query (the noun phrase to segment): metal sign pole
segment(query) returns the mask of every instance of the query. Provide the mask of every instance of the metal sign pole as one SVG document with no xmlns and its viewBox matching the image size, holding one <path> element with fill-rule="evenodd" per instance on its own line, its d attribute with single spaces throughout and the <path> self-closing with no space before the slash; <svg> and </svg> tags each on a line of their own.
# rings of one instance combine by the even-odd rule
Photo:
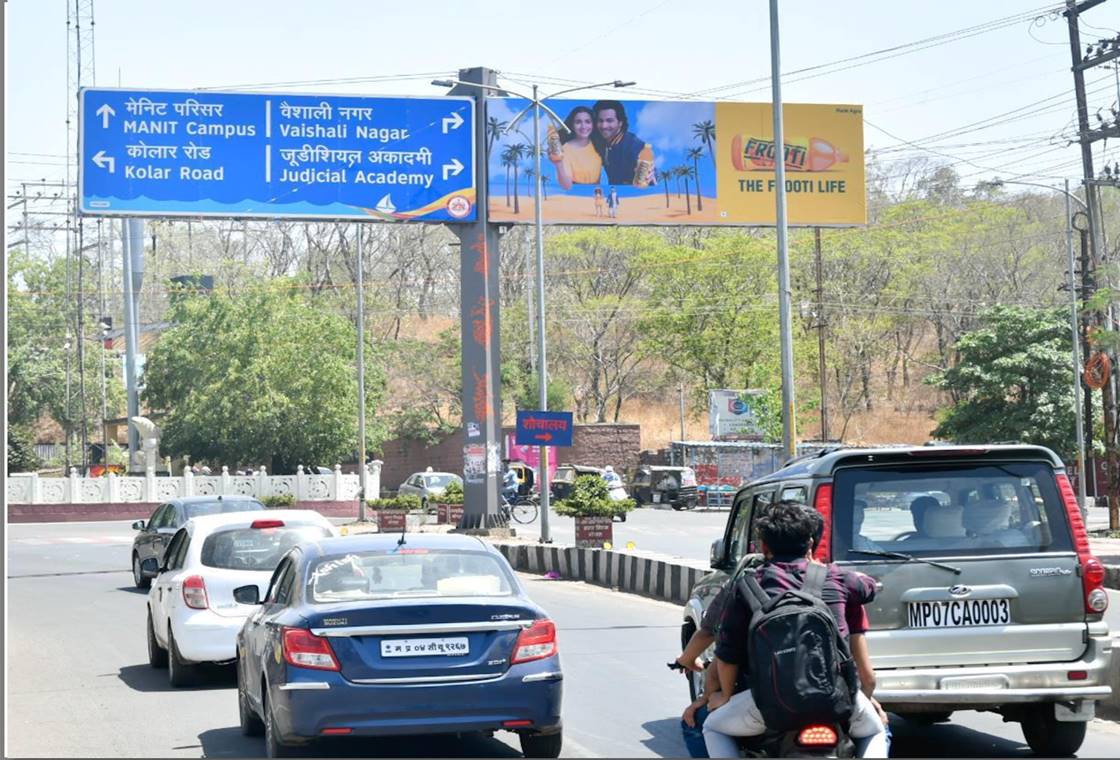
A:
<svg viewBox="0 0 1120 760">
<path fill-rule="evenodd" d="M 357 264 L 357 348 L 356 356 L 358 381 L 358 407 L 359 499 L 358 520 L 366 521 L 366 494 L 367 482 L 366 459 L 366 406 L 364 352 L 364 286 L 363 277 L 364 263 L 362 233 L 362 225 L 358 223 L 356 244 Z"/>
<path fill-rule="evenodd" d="M 538 343 L 538 373 L 539 407 L 543 412 L 548 410 L 544 280 L 543 226 L 541 198 L 542 183 L 541 178 L 540 105 L 538 94 L 538 86 L 533 84 L 533 103 L 535 175 L 536 188 L 535 197 L 536 274 Z M 551 543 L 549 519 L 550 502 L 549 481 L 549 446 L 541 446 L 539 450 L 540 475 L 539 480 L 539 489 L 541 509 L 540 538 L 541 543 Z"/>
</svg>

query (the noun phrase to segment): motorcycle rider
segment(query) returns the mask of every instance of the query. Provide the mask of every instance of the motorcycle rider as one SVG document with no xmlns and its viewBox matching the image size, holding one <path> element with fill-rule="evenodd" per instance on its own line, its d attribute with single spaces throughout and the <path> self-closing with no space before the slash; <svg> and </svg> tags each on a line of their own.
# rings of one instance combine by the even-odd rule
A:
<svg viewBox="0 0 1120 760">
<path fill-rule="evenodd" d="M 506 470 L 503 477 L 502 495 L 511 505 L 516 501 L 519 486 L 517 472 L 511 461 L 506 460 Z"/>
<path fill-rule="evenodd" d="M 854 697 L 854 706 L 849 725 L 849 735 L 863 745 L 861 757 L 887 757 L 887 733 L 878 706 L 868 696 L 874 684 L 863 684 L 863 680 L 873 677 L 862 634 L 868 629 L 863 605 L 872 600 L 876 591 L 874 581 L 867 576 L 842 569 L 830 563 L 822 597 L 836 619 L 840 635 L 851 642 L 852 633 L 860 637 L 853 647 L 853 658 L 858 651 L 857 667 L 861 676 L 861 689 Z M 813 562 L 812 548 L 816 525 L 812 511 L 797 502 L 782 501 L 765 508 L 755 519 L 766 562 L 753 572 L 762 589 L 772 593 L 801 588 L 809 562 Z M 704 723 L 704 737 L 710 757 L 738 757 L 738 745 L 733 737 L 759 735 L 765 731 L 765 723 L 749 689 L 731 695 L 725 690 L 708 700 L 709 715 Z M 747 659 L 747 635 L 752 613 L 748 602 L 733 584 L 729 589 L 716 640 L 716 663 L 720 684 L 735 684 L 743 669 L 750 666 Z"/>
</svg>

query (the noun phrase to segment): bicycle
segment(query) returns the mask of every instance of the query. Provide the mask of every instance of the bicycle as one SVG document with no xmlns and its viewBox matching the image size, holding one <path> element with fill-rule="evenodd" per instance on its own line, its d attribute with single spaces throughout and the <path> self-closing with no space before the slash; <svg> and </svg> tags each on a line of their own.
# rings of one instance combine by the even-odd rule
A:
<svg viewBox="0 0 1120 760">
<path fill-rule="evenodd" d="M 539 498 L 534 494 L 527 496 L 518 495 L 512 503 L 502 494 L 502 508 L 507 518 L 521 524 L 528 524 L 533 522 L 537 519 L 539 512 Z"/>
</svg>

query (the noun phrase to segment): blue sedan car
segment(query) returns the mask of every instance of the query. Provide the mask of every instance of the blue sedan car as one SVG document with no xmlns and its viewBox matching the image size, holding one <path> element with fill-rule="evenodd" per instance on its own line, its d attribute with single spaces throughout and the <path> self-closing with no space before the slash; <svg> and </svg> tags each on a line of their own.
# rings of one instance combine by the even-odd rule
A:
<svg viewBox="0 0 1120 760">
<path fill-rule="evenodd" d="M 562 744 L 561 704 L 562 682 L 555 625 L 528 597 L 504 557 L 488 544 L 469 536 L 436 534 L 379 534 L 326 539 L 293 548 L 280 562 L 257 612 L 249 617 L 238 637 L 238 695 L 242 730 L 248 735 L 264 734 L 268 756 L 285 756 L 293 747 L 320 737 L 406 735 L 507 730 L 516 732 L 527 757 L 559 757 Z M 241 602 L 257 603 L 255 585 L 236 590 Z"/>
</svg>

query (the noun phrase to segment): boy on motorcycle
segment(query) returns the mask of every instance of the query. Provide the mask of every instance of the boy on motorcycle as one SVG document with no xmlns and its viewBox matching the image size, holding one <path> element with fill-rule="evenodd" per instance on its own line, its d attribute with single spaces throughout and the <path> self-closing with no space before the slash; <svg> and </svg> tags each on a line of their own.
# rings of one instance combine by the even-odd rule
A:
<svg viewBox="0 0 1120 760">
<path fill-rule="evenodd" d="M 812 554 L 819 515 L 797 502 L 783 501 L 767 507 L 756 519 L 766 563 L 753 572 L 758 583 L 769 594 L 801 588 Z M 872 600 L 876 590 L 872 578 L 829 564 L 822 597 L 836 621 L 840 635 L 849 641 L 862 679 L 873 678 L 863 634 L 867 631 L 867 619 L 862 606 Z M 765 731 L 766 725 L 749 689 L 732 695 L 726 690 L 712 696 L 707 703 L 709 714 L 702 728 L 710 757 L 738 757 L 738 745 L 733 737 L 759 735 Z M 737 584 L 729 586 L 716 640 L 716 664 L 720 684 L 734 684 L 748 666 L 747 639 L 752 613 L 748 600 L 743 598 Z M 861 690 L 853 696 L 854 705 L 849 723 L 849 733 L 854 740 L 864 739 L 862 757 L 887 757 L 887 735 L 880 709 L 868 696 L 874 684 L 861 684 Z M 856 642 L 850 641 L 853 635 L 860 637 Z"/>
</svg>

